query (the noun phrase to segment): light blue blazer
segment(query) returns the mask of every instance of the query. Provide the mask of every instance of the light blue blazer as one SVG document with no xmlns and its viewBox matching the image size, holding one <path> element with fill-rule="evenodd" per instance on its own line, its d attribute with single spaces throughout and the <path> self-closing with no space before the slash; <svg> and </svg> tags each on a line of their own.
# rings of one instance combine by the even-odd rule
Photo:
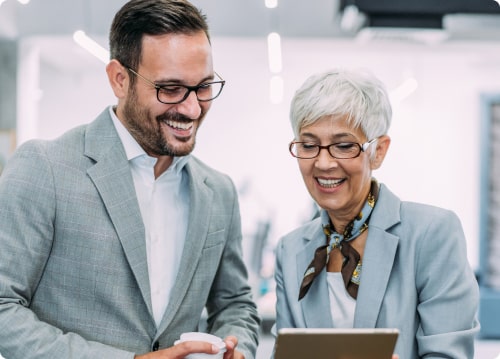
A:
<svg viewBox="0 0 500 359">
<path fill-rule="evenodd" d="M 370 220 L 368 236 L 364 253 L 362 272 L 354 319 L 354 328 L 398 328 L 400 332 L 395 351 L 401 359 L 436 358 L 472 359 L 474 355 L 474 338 L 479 329 L 477 314 L 479 295 L 478 285 L 467 259 L 464 234 L 458 217 L 450 211 L 426 205 L 400 201 L 386 186 L 381 185 L 380 194 Z M 325 270 L 318 276 L 305 297 L 298 302 L 299 287 L 305 270 L 313 257 L 315 249 L 326 242 L 319 218 L 293 231 L 280 240 L 276 250 L 277 319 L 275 329 L 291 327 L 333 327 Z"/>
<path fill-rule="evenodd" d="M 153 319 L 145 240 L 145 231 L 126 155 L 107 108 L 94 122 L 74 129 L 53 141 L 30 141 L 20 147 L 9 161 L 0 179 L 0 353 L 7 358 L 67 359 L 72 358 L 133 358 L 134 354 L 171 346 L 181 333 L 198 330 L 202 311 L 206 307 L 208 315 L 208 329 L 217 336 L 236 335 L 239 339 L 238 349 L 249 359 L 255 356 L 259 323 L 256 307 L 252 300 L 245 267 L 242 259 L 240 215 L 236 191 L 230 178 L 209 168 L 194 157 L 190 158 L 185 168 L 189 177 L 190 207 L 186 240 L 178 274 L 165 314 L 158 328 Z"/>
</svg>

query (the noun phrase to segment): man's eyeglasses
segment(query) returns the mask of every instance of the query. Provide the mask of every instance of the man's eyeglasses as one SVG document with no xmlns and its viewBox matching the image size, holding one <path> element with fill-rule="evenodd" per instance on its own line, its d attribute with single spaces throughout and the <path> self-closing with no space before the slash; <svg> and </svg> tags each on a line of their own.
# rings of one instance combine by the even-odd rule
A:
<svg viewBox="0 0 500 359">
<path fill-rule="evenodd" d="M 190 86 L 179 84 L 168 84 L 160 85 L 146 78 L 135 71 L 132 68 L 125 66 L 130 72 L 152 85 L 157 90 L 157 97 L 158 101 L 164 104 L 178 104 L 186 100 L 191 92 L 194 91 L 199 102 L 204 102 L 211 101 L 220 95 L 225 84 L 225 80 L 223 80 L 219 74 L 215 73 L 220 79 L 220 81 L 205 82 L 195 86 Z"/>
<path fill-rule="evenodd" d="M 329 154 L 334 158 L 339 159 L 350 159 L 358 157 L 361 153 L 366 151 L 370 145 L 378 139 L 376 138 L 362 144 L 351 142 L 341 142 L 323 146 L 310 142 L 304 142 L 292 141 L 289 146 L 289 150 L 293 157 L 304 159 L 312 159 L 317 157 L 322 149 L 327 149 Z"/>
</svg>

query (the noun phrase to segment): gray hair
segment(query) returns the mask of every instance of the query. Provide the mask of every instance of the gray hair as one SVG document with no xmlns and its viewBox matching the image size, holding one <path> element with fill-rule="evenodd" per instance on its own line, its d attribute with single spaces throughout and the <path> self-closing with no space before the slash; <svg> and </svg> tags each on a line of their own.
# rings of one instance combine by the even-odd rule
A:
<svg viewBox="0 0 500 359">
<path fill-rule="evenodd" d="M 387 92 L 383 83 L 369 72 L 362 70 L 336 69 L 316 74 L 308 78 L 296 92 L 291 102 L 290 119 L 295 138 L 297 139 L 302 128 L 309 125 L 326 116 L 347 116 L 348 124 L 354 128 L 360 128 L 369 140 L 387 134 L 391 122 L 392 110 Z"/>
</svg>

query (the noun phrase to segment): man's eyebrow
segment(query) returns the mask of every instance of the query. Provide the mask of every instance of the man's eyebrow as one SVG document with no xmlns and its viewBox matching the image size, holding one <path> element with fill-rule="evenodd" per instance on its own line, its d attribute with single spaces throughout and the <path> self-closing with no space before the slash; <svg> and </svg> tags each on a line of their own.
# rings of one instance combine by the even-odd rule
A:
<svg viewBox="0 0 500 359">
<path fill-rule="evenodd" d="M 179 85 L 194 86 L 208 82 L 214 81 L 214 75 L 209 75 L 203 79 L 195 85 L 189 85 L 183 81 L 179 79 L 173 78 L 165 79 L 159 79 L 154 81 L 154 83 L 161 86 L 162 85 Z"/>
</svg>

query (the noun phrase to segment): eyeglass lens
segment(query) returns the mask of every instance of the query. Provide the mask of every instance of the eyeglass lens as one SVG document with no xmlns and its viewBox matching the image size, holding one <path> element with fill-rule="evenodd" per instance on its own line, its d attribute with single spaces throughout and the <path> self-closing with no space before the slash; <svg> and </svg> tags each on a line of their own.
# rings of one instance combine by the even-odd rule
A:
<svg viewBox="0 0 500 359">
<path fill-rule="evenodd" d="M 214 99 L 221 93 L 223 86 L 223 82 L 210 82 L 212 83 L 207 83 L 196 86 L 172 85 L 163 85 L 158 88 L 158 101 L 166 103 L 172 103 L 181 102 L 186 99 L 191 91 L 195 91 L 198 101 L 209 101 Z"/>
<path fill-rule="evenodd" d="M 297 157 L 306 159 L 310 159 L 314 158 L 318 156 L 322 148 L 328 149 L 328 151 L 332 157 L 339 159 L 346 159 L 358 157 L 361 151 L 361 146 L 357 143 L 353 143 L 349 142 L 332 144 L 328 146 L 321 146 L 311 143 L 299 142 L 295 142 L 291 145 L 290 149 L 293 155 Z"/>
</svg>

